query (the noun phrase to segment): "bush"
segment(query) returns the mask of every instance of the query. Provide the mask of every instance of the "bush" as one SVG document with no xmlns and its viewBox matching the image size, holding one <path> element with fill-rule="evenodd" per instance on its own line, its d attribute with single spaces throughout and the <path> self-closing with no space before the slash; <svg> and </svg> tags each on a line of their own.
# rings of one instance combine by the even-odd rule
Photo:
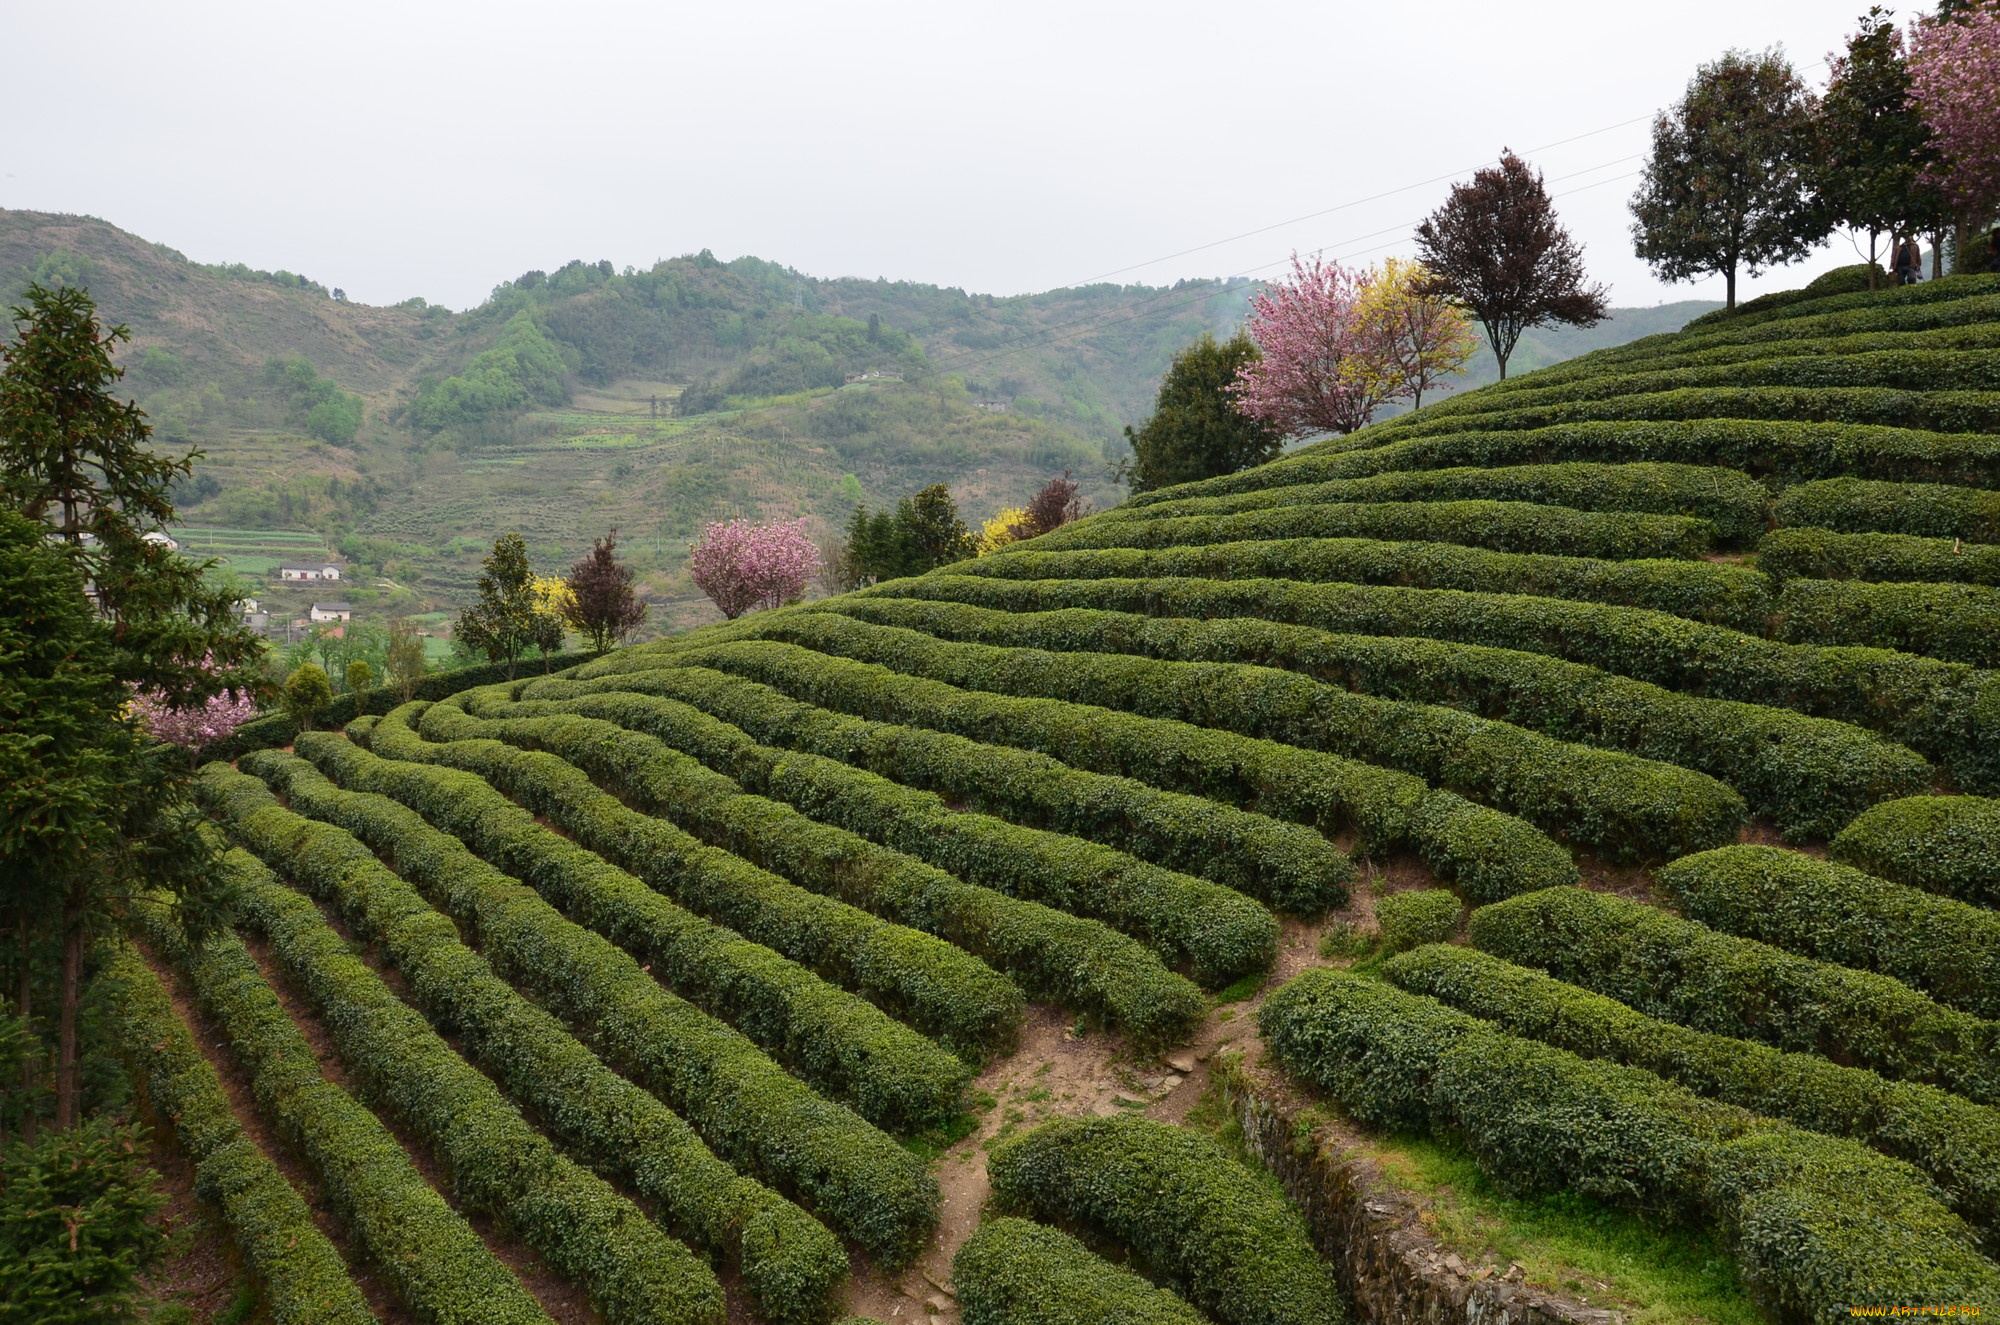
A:
<svg viewBox="0 0 2000 1325">
<path fill-rule="evenodd" d="M 1150 866 L 1097 845 L 976 815 L 954 813 L 928 793 L 877 788 L 843 768 L 829 778 L 855 788 L 879 806 L 913 810 L 870 817 L 863 811 L 828 818 L 866 824 L 965 879 L 1103 920 L 1149 944 L 1170 964 L 1189 961 L 1206 984 L 1221 985 L 1273 963 L 1278 925 L 1264 908 L 1225 888 Z M 512 706 L 481 705 L 481 721 L 441 724 L 442 706 L 425 715 L 424 734 L 437 737 L 486 736 L 562 755 L 637 804 L 683 822 L 690 830 L 752 860 L 770 856 L 773 869 L 824 889 L 831 881 L 816 852 L 785 850 L 771 839 L 812 834 L 827 849 L 850 855 L 868 845 L 846 832 L 822 827 L 787 805 L 745 794 L 736 782 L 701 766 L 702 752 L 760 784 L 795 781 L 788 766 L 798 755 L 756 745 L 742 732 L 672 700 L 631 695 L 619 706 L 649 731 L 676 733 L 675 742 L 583 716 L 532 716 L 545 707 L 535 703 L 519 718 Z M 1019 993 L 1013 992 L 1006 1038 L 1019 1026 Z M 991 1030 L 973 1042 L 999 1045 Z M 974 1008 L 986 1002 L 960 996 L 955 1001 Z M 962 963 L 968 955 L 947 947 L 945 951 Z"/>
<path fill-rule="evenodd" d="M 1741 845 L 1688 856 L 1657 871 L 1656 879 L 1684 916 L 1726 933 L 1755 939 L 1803 956 L 1893 976 L 1947 1005 L 1989 1019 L 2000 1018 L 2000 914 L 1873 877 L 1856 869 L 1769 847 Z"/>
<path fill-rule="evenodd" d="M 905 598 L 844 599 L 831 610 L 770 623 L 764 635 L 811 644 L 827 639 L 812 619 L 838 614 L 867 625 L 837 627 L 835 648 L 923 676 L 982 691 L 1091 704 L 1269 739 L 1397 769 L 1508 811 L 1557 837 L 1598 849 L 1611 859 L 1664 858 L 1733 839 L 1747 812 L 1741 796 L 1703 773 L 1565 742 L 1449 708 L 1355 694 L 1310 678 L 1238 661 L 1283 628 L 1252 621 L 1160 621 L 1088 611 L 1017 613 Z M 1226 661 L 1161 661 L 1098 649 Z"/>
<path fill-rule="evenodd" d="M 970 1074 L 967 1064 L 862 999 L 828 983 L 791 959 L 675 904 L 675 894 L 709 909 L 758 913 L 766 936 L 782 941 L 812 921 L 813 904 L 827 902 L 622 805 L 560 759 L 487 741 L 432 745 L 406 726 L 417 705 L 395 710 L 371 731 L 369 747 L 388 760 L 412 762 L 384 773 L 382 790 L 416 810 L 497 867 L 518 876 L 570 913 L 648 959 L 668 983 L 723 1015 L 801 1077 L 850 1104 L 878 1127 L 915 1130 L 953 1117 Z M 789 903 L 789 913 L 740 905 L 744 897 Z M 647 872 L 645 881 L 605 860 L 594 847 Z M 803 943 L 823 955 L 829 940 L 809 932 Z M 518 804 L 485 780 L 492 777 L 528 804 Z M 470 781 L 438 776 L 454 768 L 477 775 Z M 536 822 L 539 813 L 562 827 L 568 837 Z M 834 902 L 872 927 L 880 922 Z"/>
<path fill-rule="evenodd" d="M 1825 1053 L 1896 1078 L 1935 1084 L 1982 1103 L 2000 1102 L 2000 1024 L 1942 1007 L 1894 979 L 1794 955 L 1753 940 L 1729 936 L 1638 902 L 1579 889 L 1553 889 L 1518 897 L 1474 911 L 1468 927 L 1475 946 L 1521 965 L 1543 968 L 1555 977 L 1618 999 L 1639 1011 L 1708 1032 L 1758 1040 L 1792 1051 Z"/>
<path fill-rule="evenodd" d="M 1332 503 L 1221 515 L 1159 519 L 1085 519 L 1034 541 L 1036 551 L 1053 551 L 1113 547 L 1161 548 L 1251 540 L 1348 537 L 1457 543 L 1505 552 L 1626 559 L 1655 558 L 1697 559 L 1713 545 L 1718 531 L 1709 521 L 1679 516 L 1589 512 L 1523 502 L 1465 500 L 1432 502 Z"/>
<path fill-rule="evenodd" d="M 1871 290 L 1853 278 L 1854 266 L 1831 270 L 1803 289 L 1764 296 L 1733 309 L 1716 309 L 1687 323 L 1686 332 L 1719 327 L 1723 334 L 1740 334 L 1746 327 L 1765 326 L 1778 321 L 1820 323 L 1832 319 L 1847 325 L 1917 316 L 1948 314 L 1967 303 L 1982 304 L 1986 297 L 2000 292 L 2000 283 L 1985 277 L 1955 278 L 1950 282 L 1929 282 L 1887 290 Z M 1973 311 L 1988 320 L 1996 315 L 1977 305 Z"/>
<path fill-rule="evenodd" d="M 1441 943 L 1449 939 L 1458 927 L 1463 907 L 1457 895 L 1443 889 L 1427 889 L 1393 894 L 1378 901 L 1375 908 L 1376 919 L 1387 950 L 1392 953 L 1401 952 L 1424 944 Z"/>
<path fill-rule="evenodd" d="M 1781 526 L 1815 526 L 1843 533 L 1883 533 L 1991 544 L 2000 543 L 2000 492 L 1944 484 L 1895 482 L 1848 477 L 1819 480 L 1790 487 L 1779 496 L 1772 513 Z"/>
<path fill-rule="evenodd" d="M 1763 538 L 1758 549 L 1758 566 L 1779 580 L 1789 578 L 1913 582 L 1954 582 L 1987 586 L 2000 585 L 2000 546 L 1969 544 L 1890 533 L 1837 533 L 1815 527 L 1777 529 Z"/>
<path fill-rule="evenodd" d="M 612 672 L 593 680 L 523 689 L 527 698 L 647 688 L 640 667 L 707 666 L 764 682 L 797 699 L 883 721 L 922 725 L 973 739 L 1016 744 L 1098 772 L 1121 775 L 1312 825 L 1328 836 L 1352 827 L 1366 852 L 1415 851 L 1442 877 L 1457 881 L 1471 898 L 1490 899 L 1533 888 L 1574 882 L 1578 876 L 1565 851 L 1523 822 L 1428 787 L 1415 777 L 1274 742 L 1060 701 L 1010 698 L 970 691 L 784 643 L 751 641 L 671 654 L 630 652 L 625 660 L 634 672 Z"/>
<path fill-rule="evenodd" d="M 1838 1066 L 1815 1054 L 1787 1053 L 1746 1040 L 1696 1031 L 1643 1015 L 1614 1000 L 1470 949 L 1436 943 L 1390 959 L 1383 974 L 1398 987 L 1442 1002 L 1461 1012 L 1495 1023 L 1502 1029 L 1585 1057 L 1607 1059 L 1658 1074 L 1695 1092 L 1826 1134 L 1852 1137 L 1919 1168 L 1934 1180 L 1952 1208 L 1983 1230 L 1990 1245 L 2000 1245 L 2000 1113 L 1933 1087 L 1886 1080 L 1865 1069 Z"/>
<path fill-rule="evenodd" d="M 902 831 L 896 810 L 924 796 L 882 778 L 813 756 L 755 747 L 739 731 L 672 700 L 633 694 L 600 694 L 564 701 L 529 701 L 500 712 L 591 714 L 632 729 L 633 740 L 682 741 L 696 757 L 727 768 L 771 798 L 753 814 L 717 820 L 711 827 L 761 857 L 761 863 L 812 880 L 834 894 L 945 938 L 1005 970 L 1028 991 L 1120 1027 L 1141 1043 L 1176 1043 L 1190 1033 L 1204 1011 L 1200 992 L 1133 941 L 1102 924 L 955 877 L 924 858 L 960 860 L 948 837 L 924 841 Z M 668 797 L 682 813 L 706 815 L 701 802 L 672 797 L 676 787 L 655 773 L 629 775 L 630 795 L 665 808 Z M 599 746 L 590 765 L 625 772 L 624 740 Z M 924 851 L 904 854 L 867 840 L 864 831 Z M 508 723 L 509 738 L 532 746 L 527 727 Z M 777 802 L 807 804 L 826 824 Z M 915 828 L 935 827 L 927 816 Z"/>
<path fill-rule="evenodd" d="M 1832 857 L 1880 877 L 1985 906 L 2000 906 L 2000 802 L 1977 796 L 1923 796 L 1888 801 L 1861 814 L 1830 843 Z"/>
<path fill-rule="evenodd" d="M 199 784 L 203 799 L 253 851 L 338 909 L 358 932 L 382 944 L 419 1008 L 544 1125 L 567 1151 L 646 1198 L 675 1233 L 715 1255 L 735 1258 L 764 1316 L 776 1322 L 820 1322 L 849 1267 L 837 1241 L 802 1211 L 716 1159 L 687 1124 L 647 1093 L 603 1065 L 550 1015 L 519 995 L 457 937 L 456 929 L 347 831 L 350 823 L 410 874 L 491 871 L 456 843 L 386 797 L 341 791 L 298 756 L 268 750 L 247 756 L 243 764 L 284 793 L 292 806 L 329 821 L 316 823 L 280 806 L 257 779 L 212 765 Z"/>
<path fill-rule="evenodd" d="M 951 1265 L 964 1325 L 1204 1325 L 1204 1317 L 1165 1289 L 1157 1288 L 1139 1275 L 1106 1262 L 1065 1233 L 1017 1218 L 1004 1218 L 985 1223 L 960 1247 Z"/>
<path fill-rule="evenodd" d="M 337 1250 L 317 1226 L 302 1198 L 240 1125 L 214 1069 L 201 1052 L 155 973 L 128 947 L 107 948 L 103 975 L 116 1007 L 117 1044 L 139 1082 L 154 1115 L 169 1125 L 193 1169 L 193 1189 L 217 1211 L 239 1256 L 257 1280 L 274 1325 L 371 1325 L 376 1320 Z"/>
<path fill-rule="evenodd" d="M 1537 653 L 1434 640 L 1327 633 L 1315 606 L 1343 591 L 1274 581 L 1141 581 L 1017 582 L 971 577 L 929 577 L 885 588 L 875 596 L 963 602 L 1015 613 L 1087 608 L 1178 619 L 1161 622 L 1073 609 L 1059 619 L 1103 622 L 1099 632 L 1112 647 L 1171 657 L 1209 657 L 1286 668 L 1356 692 L 1456 707 L 1565 740 L 1607 747 L 1705 773 L 1729 784 L 1793 838 L 1830 836 L 1870 803 L 1930 786 L 1936 774 L 1920 756 L 1858 728 L 1763 705 L 1692 697 Z"/>
<path fill-rule="evenodd" d="M 1262 578 L 1536 595 L 1645 608 L 1760 633 L 1771 608 L 1773 587 L 1768 577 L 1746 567 L 1715 562 L 1650 559 L 1611 561 L 1575 557 L 1491 552 L 1452 544 L 1351 539 L 1292 539 L 1153 549 L 1110 548 L 1064 552 L 1023 551 L 985 557 L 936 572 L 925 583 L 975 576 L 1007 580 L 1077 581 L 1114 578 L 1192 577 L 1228 581 Z"/>
<path fill-rule="evenodd" d="M 1635 512 L 1702 519 L 1714 524 L 1726 545 L 1744 545 L 1765 532 L 1767 495 L 1762 485 L 1742 472 L 1704 465 L 1646 462 L 1615 464 L 1570 462 L 1558 464 L 1487 468 L 1466 467 L 1395 472 L 1259 490 L 1241 494 L 1172 500 L 1109 512 L 1095 523 L 1100 528 L 1124 521 L 1233 515 L 1248 511 L 1347 502 L 1427 502 L 1477 500 L 1532 503 L 1599 512 Z"/>
<path fill-rule="evenodd" d="M 133 910 L 151 944 L 182 967 L 195 1000 L 228 1039 L 265 1120 L 290 1141 L 320 1181 L 321 1194 L 403 1304 L 421 1319 L 546 1325 L 548 1317 L 466 1221 L 419 1174 L 394 1138 L 369 1110 L 322 1075 L 319 1061 L 240 940 L 227 930 L 190 952 L 165 906 L 140 906 Z M 264 868 L 242 851 L 229 851 L 222 864 L 223 879 L 241 887 L 254 887 Z"/>
<path fill-rule="evenodd" d="M 886 1264 L 902 1264 L 927 1241 L 936 1223 L 939 1188 L 920 1160 L 846 1108 L 823 1099 L 779 1068 L 744 1036 L 662 987 L 640 963 L 610 941 L 567 919 L 536 892 L 489 867 L 438 871 L 422 879 L 433 900 L 476 941 L 499 975 L 520 987 L 588 1040 L 610 1065 L 683 1115 L 725 1159 L 778 1185 Z M 334 781 L 347 789 L 381 792 L 403 783 L 440 798 L 456 791 L 476 801 L 491 790 L 471 775 L 423 765 L 391 763 L 328 734 L 301 743 L 300 752 Z"/>
<path fill-rule="evenodd" d="M 1212 1140 L 1189 1130 L 1139 1117 L 1054 1119 L 995 1148 L 988 1167 L 996 1202 L 1003 1209 L 1027 1211 L 1042 1222 L 1080 1228 L 1129 1249 L 1140 1266 L 1225 1325 L 1324 1325 L 1344 1315 L 1328 1269 L 1310 1244 L 1303 1218 L 1261 1177 L 1236 1162 Z"/>
<path fill-rule="evenodd" d="M 280 885 L 268 870 L 259 866 L 240 875 L 236 896 L 248 925 L 269 940 L 271 956 L 291 985 L 317 1013 L 341 1059 L 378 1106 L 390 1111 L 441 1163 L 462 1206 L 500 1220 L 545 1258 L 552 1269 L 584 1290 L 607 1322 L 698 1322 L 719 1325 L 723 1317 L 722 1290 L 712 1271 L 603 1180 L 557 1152 L 479 1071 L 464 1061 L 354 953 L 308 899 Z"/>
<path fill-rule="evenodd" d="M 1861 646 L 1896 650 L 1989 669 L 2000 667 L 2000 588 L 1983 585 L 1910 583 L 1879 584 L 1831 580 L 1789 580 L 1780 599 L 1775 636 L 1788 642 Z"/>
<path fill-rule="evenodd" d="M 1503 1186 L 1528 1192 L 1566 1187 L 1644 1213 L 1717 1226 L 1730 1238 L 1754 1299 L 1771 1317 L 1831 1323 L 1847 1319 L 1852 1308 L 1934 1301 L 1984 1305 L 2000 1301 L 2000 1270 L 1978 1253 L 1966 1224 L 1939 1204 L 1917 1172 L 1852 1142 L 1816 1135 L 1693 1095 L 1640 1070 L 1592 1060 L 1505 1034 L 1482 1022 L 1350 972 L 1311 969 L 1265 1000 L 1259 1023 L 1277 1061 L 1367 1121 L 1455 1133 Z"/>
</svg>

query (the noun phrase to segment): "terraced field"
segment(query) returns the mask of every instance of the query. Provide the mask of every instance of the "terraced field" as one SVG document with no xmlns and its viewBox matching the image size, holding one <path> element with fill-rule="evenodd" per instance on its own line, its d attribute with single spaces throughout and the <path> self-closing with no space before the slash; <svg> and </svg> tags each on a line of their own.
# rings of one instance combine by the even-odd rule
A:
<svg viewBox="0 0 2000 1325">
<path fill-rule="evenodd" d="M 2000 1306 L 2000 384 L 2000 277 L 1745 310 L 1471 393 L 1249 472 L 1155 493 L 982 560 L 618 652 L 555 675 L 469 689 L 209 767 L 201 790 L 246 901 L 239 933 L 186 953 L 162 924 L 119 967 L 138 1061 L 283 1320 L 820 1321 L 847 1311 L 987 1325 L 1112 1321 L 1284 1325 L 1414 1312 L 1353 1267 L 1409 1255 L 1407 1241 L 1346 1249 L 1191 1117 L 1208 1083 L 1305 1104 L 1289 1145 L 1337 1164 L 1370 1145 L 1445 1146 L 1510 1198 L 1560 1192 L 1651 1246 L 1721 1246 L 1728 1290 L 1771 1321 L 1837 1321 L 1856 1308 Z M 1451 1249 L 1457 1298 L 1505 1292 L 1661 1321 L 1696 1318 L 1618 1284 L 1507 1268 L 1498 1235 Z"/>
</svg>

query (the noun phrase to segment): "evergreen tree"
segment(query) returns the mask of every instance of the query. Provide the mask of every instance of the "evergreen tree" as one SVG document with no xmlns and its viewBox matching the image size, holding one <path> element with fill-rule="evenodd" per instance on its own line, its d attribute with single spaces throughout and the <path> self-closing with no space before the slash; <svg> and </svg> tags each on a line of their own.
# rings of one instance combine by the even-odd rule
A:
<svg viewBox="0 0 2000 1325">
<path fill-rule="evenodd" d="M 1174 357 L 1158 391 L 1153 414 L 1138 430 L 1125 429 L 1134 455 L 1119 468 L 1119 475 L 1136 493 L 1234 472 L 1274 459 L 1282 450 L 1283 438 L 1279 431 L 1240 412 L 1230 389 L 1244 364 L 1257 360 L 1259 351 L 1246 332 L 1241 331 L 1223 343 L 1206 333 Z"/>
<path fill-rule="evenodd" d="M 454 637 L 468 649 L 485 654 L 492 662 L 506 661 L 510 681 L 522 654 L 547 634 L 535 590 L 525 541 L 519 534 L 506 534 L 498 538 L 482 565 L 478 601 L 462 611 L 454 626 Z"/>
<path fill-rule="evenodd" d="M 1809 92 L 1784 57 L 1775 51 L 1755 55 L 1733 50 L 1698 70 L 1680 102 L 1654 120 L 1652 152 L 1631 205 L 1636 253 L 1665 281 L 1685 281 L 1716 273 L 1726 278 L 1727 307 L 1735 307 L 1738 269 L 1751 274 L 1804 257 L 1831 230 L 1831 222 L 1811 192 L 1814 105 Z"/>
<path fill-rule="evenodd" d="M 971 532 L 960 516 L 946 484 L 934 484 L 899 503 L 897 520 L 908 529 L 908 544 L 915 549 L 918 566 L 907 573 L 920 574 L 931 569 L 971 558 L 975 555 L 975 545 Z"/>
<path fill-rule="evenodd" d="M 1859 30 L 1849 38 L 1845 54 L 1835 57 L 1815 123 L 1814 184 L 1831 220 L 1869 235 L 1870 288 L 1877 279 L 1876 237 L 1939 232 L 1949 221 L 1948 209 L 1936 190 L 1920 181 L 1920 173 L 1930 158 L 1930 132 L 1910 100 L 1910 76 L 1902 34 L 1878 5 L 1861 18 Z"/>
</svg>

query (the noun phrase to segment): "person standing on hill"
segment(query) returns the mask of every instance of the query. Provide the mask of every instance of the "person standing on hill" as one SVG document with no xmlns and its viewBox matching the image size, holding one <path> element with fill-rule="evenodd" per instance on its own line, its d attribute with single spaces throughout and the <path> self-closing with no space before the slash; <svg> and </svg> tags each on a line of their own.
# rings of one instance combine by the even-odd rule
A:
<svg viewBox="0 0 2000 1325">
<path fill-rule="evenodd" d="M 1898 287 L 1917 283 L 1921 279 L 1922 250 L 1914 236 L 1905 236 L 1898 243 L 1892 256 L 1892 268 Z"/>
</svg>

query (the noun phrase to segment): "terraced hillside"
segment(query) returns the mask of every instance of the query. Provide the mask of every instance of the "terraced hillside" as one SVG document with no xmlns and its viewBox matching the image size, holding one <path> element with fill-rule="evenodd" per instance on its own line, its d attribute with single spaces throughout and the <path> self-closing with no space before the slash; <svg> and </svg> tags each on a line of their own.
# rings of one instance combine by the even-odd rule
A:
<svg viewBox="0 0 2000 1325">
<path fill-rule="evenodd" d="M 861 1309 L 884 1321 L 1282 1323 L 1417 1318 L 1421 1291 L 1565 1318 L 1844 1320 L 1852 1307 L 2000 1305 L 2000 610 L 2000 277 L 1745 310 L 1478 391 L 1245 473 L 1156 493 L 975 562 L 617 652 L 556 675 L 470 689 L 209 767 L 201 786 L 246 904 L 239 933 L 186 953 L 163 926 L 122 967 L 138 1059 L 283 1319 L 809 1321 Z M 1387 1231 L 1295 1179 L 1307 1159 L 1375 1213 L 1402 1207 L 1355 1176 L 1438 1154 L 1462 1159 L 1493 1210 L 1575 1211 L 1638 1250 L 1588 1263 L 1500 1220 L 1454 1226 L 1450 1191 L 1416 1192 L 1424 1218 Z M 1281 1118 L 1290 1205 L 1211 1136 L 1218 1112 Z"/>
</svg>

